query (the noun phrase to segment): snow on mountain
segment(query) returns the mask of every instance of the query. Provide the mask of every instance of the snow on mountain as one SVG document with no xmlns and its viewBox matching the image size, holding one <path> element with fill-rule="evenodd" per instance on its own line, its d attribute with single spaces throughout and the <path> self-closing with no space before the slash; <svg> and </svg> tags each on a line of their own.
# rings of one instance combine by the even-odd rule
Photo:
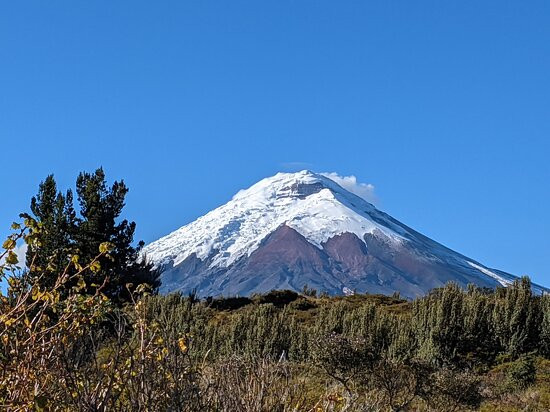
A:
<svg viewBox="0 0 550 412">
<path fill-rule="evenodd" d="M 493 272 L 479 265 L 469 261 L 467 263 L 471 266 L 483 273 L 493 278 L 499 282 L 502 286 L 508 286 L 512 284 L 512 280 L 504 278 L 505 277 L 500 276 Z"/>
<path fill-rule="evenodd" d="M 171 260 L 176 266 L 194 252 L 198 258 L 203 259 L 216 252 L 216 256 L 212 261 L 211 266 L 227 267 L 244 255 L 249 256 L 267 235 L 283 224 L 293 228 L 313 244 L 319 247 L 331 237 L 346 232 L 355 233 L 361 240 L 366 233 L 372 233 L 376 228 L 396 242 L 403 240 L 404 229 L 389 221 L 384 221 L 384 216 L 369 203 L 357 196 L 345 190 L 327 177 L 306 170 L 296 173 L 279 173 L 272 177 L 264 179 L 245 190 L 238 192 L 231 201 L 191 223 L 148 245 L 144 251 L 149 259 L 160 264 Z M 383 224 L 378 223 L 372 218 L 371 213 L 382 219 Z"/>
</svg>

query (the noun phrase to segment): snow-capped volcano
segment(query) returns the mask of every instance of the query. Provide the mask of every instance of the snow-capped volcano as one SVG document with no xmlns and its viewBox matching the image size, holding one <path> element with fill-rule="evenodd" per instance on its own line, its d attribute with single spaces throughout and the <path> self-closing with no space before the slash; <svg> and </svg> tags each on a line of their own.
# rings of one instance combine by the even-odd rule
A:
<svg viewBox="0 0 550 412">
<path fill-rule="evenodd" d="M 409 228 L 376 208 L 370 203 L 346 190 L 327 177 L 308 171 L 295 173 L 279 173 L 237 193 L 229 202 L 170 234 L 146 246 L 143 251 L 147 259 L 164 268 L 161 291 L 165 292 L 197 290 L 200 295 L 242 295 L 280 288 L 301 289 L 305 284 L 333 294 L 354 290 L 361 292 L 392 293 L 398 290 L 403 296 L 416 297 L 453 279 L 460 284 L 475 283 L 481 286 L 491 287 L 508 284 L 514 279 L 512 275 L 489 269 L 478 263 L 446 248 Z"/>
<path fill-rule="evenodd" d="M 324 176 L 307 171 L 296 173 L 279 173 L 272 177 L 264 179 L 245 190 L 238 192 L 231 201 L 200 218 L 151 244 L 146 249 L 147 256 L 155 262 L 166 263 L 173 262 L 175 267 L 194 252 L 199 259 L 205 259 L 215 252 L 211 262 L 211 266 L 227 267 L 243 256 L 248 256 L 257 249 L 264 238 L 283 224 L 293 228 L 311 243 L 319 247 L 333 236 L 346 232 L 354 233 L 361 239 L 365 233 L 372 233 L 376 228 L 397 241 L 402 238 L 405 230 L 386 219 L 380 225 L 371 215 L 377 215 L 378 220 L 383 219 L 383 215 L 370 204 L 339 186 L 333 181 Z"/>
</svg>

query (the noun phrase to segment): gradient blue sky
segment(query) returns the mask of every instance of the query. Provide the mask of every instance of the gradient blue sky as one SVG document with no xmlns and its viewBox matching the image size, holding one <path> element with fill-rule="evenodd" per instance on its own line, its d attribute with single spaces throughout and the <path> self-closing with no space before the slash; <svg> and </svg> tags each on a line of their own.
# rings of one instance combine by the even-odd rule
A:
<svg viewBox="0 0 550 412">
<path fill-rule="evenodd" d="M 550 286 L 550 218 L 550 2 L 546 1 L 281 1 L 22 1 L 1 2 L 0 11 L 0 142 L 2 146 L 0 234 L 7 234 L 11 221 L 27 208 L 40 180 L 53 172 L 63 188 L 71 187 L 78 172 L 103 165 L 110 179 L 124 178 L 131 188 L 125 216 L 138 222 L 138 238 L 149 242 L 226 202 L 236 191 L 278 171 L 308 168 L 317 171 L 334 171 L 375 185 L 380 207 L 400 220 L 440 242 L 487 265 L 518 274 L 529 274 L 535 281 Z"/>
</svg>

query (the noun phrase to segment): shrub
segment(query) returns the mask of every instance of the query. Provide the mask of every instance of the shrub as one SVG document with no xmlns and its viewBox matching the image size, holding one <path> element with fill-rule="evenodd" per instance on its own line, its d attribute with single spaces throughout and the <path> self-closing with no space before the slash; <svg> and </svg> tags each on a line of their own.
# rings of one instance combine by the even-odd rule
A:
<svg viewBox="0 0 550 412">
<path fill-rule="evenodd" d="M 481 380 L 479 376 L 467 371 L 459 372 L 448 369 L 444 369 L 437 372 L 433 375 L 433 385 L 429 399 L 429 403 L 435 410 L 452 412 L 479 407 L 482 399 L 481 392 Z"/>
<path fill-rule="evenodd" d="M 300 297 L 296 300 L 290 303 L 290 307 L 294 310 L 301 311 L 307 311 L 311 309 L 318 307 L 315 303 L 308 299 Z"/>
<path fill-rule="evenodd" d="M 263 304 L 268 304 L 270 303 L 277 307 L 282 307 L 296 300 L 300 296 L 296 292 L 289 290 L 272 290 L 266 294 L 260 295 L 258 299 L 258 303 Z"/>
<path fill-rule="evenodd" d="M 240 412 L 271 411 L 275 412 L 292 411 L 297 411 L 304 401 L 304 383 L 293 382 L 293 374 L 289 363 L 282 360 L 277 361 L 267 357 L 256 358 L 251 360 L 236 356 L 231 356 L 205 368 L 201 384 L 204 389 L 203 395 L 204 410 L 215 411 Z"/>
<path fill-rule="evenodd" d="M 235 310 L 250 304 L 253 303 L 251 299 L 247 297 L 221 297 L 207 301 L 207 304 L 212 308 L 218 310 L 226 311 Z"/>
<path fill-rule="evenodd" d="M 351 394 L 353 384 L 359 384 L 365 380 L 368 374 L 372 369 L 374 361 L 374 357 L 364 338 L 353 338 L 334 333 L 331 333 L 319 338 L 315 338 L 311 345 L 313 349 L 313 358 L 316 364 L 324 370 L 326 374 L 338 382 Z"/>
<path fill-rule="evenodd" d="M 420 396 L 426 396 L 429 392 L 429 373 L 430 369 L 423 363 L 413 363 L 407 364 L 391 359 L 382 358 L 375 364 L 370 378 L 368 383 L 381 393 L 382 397 L 382 404 L 392 411 L 397 411 L 406 410 L 415 399 Z"/>
<path fill-rule="evenodd" d="M 6 264 L 0 264 L 0 274 L 5 276 L 10 273 L 7 297 L 0 295 L 0 405 L 7 410 L 21 411 L 26 410 L 175 410 L 196 392 L 195 375 L 189 361 L 187 336 L 181 335 L 175 341 L 167 342 L 160 336 L 157 323 L 148 320 L 143 302 L 134 300 L 136 295 L 146 295 L 146 285 L 135 286 L 135 294 L 128 290 L 131 301 L 123 311 L 102 292 L 104 285 L 87 285 L 84 279 L 101 257 L 109 257 L 109 245 L 100 244 L 97 256 L 87 263 L 79 264 L 77 259 L 71 259 L 68 267 L 52 279 L 51 286 L 45 286 L 40 281 L 44 269 L 33 264 L 28 271 L 17 270 L 17 259 L 13 252 L 18 240 L 24 239 L 28 244 L 37 241 L 41 226 L 28 216 L 25 228 L 14 225 L 16 232 L 4 244 L 6 251 L 0 254 L 0 259 L 7 255 Z M 61 293 L 70 282 L 76 284 L 62 297 Z"/>
<path fill-rule="evenodd" d="M 507 379 L 508 387 L 512 389 L 524 389 L 531 385 L 535 381 L 536 369 L 534 364 L 534 360 L 533 356 L 527 356 L 522 357 L 513 363 L 508 370 L 507 375 Z"/>
</svg>

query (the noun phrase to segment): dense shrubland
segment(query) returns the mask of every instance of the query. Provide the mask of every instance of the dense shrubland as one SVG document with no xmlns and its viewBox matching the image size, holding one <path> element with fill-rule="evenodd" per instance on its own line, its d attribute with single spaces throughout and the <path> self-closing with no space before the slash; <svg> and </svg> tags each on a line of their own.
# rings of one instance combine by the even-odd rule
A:
<svg viewBox="0 0 550 412">
<path fill-rule="evenodd" d="M 464 291 L 452 283 L 413 302 L 386 296 L 362 294 L 343 297 L 329 297 L 305 286 L 303 292 L 275 291 L 258 296 L 198 299 L 195 294 L 155 296 L 158 275 L 150 266 L 136 261 L 138 251 L 130 246 L 134 224 L 116 223 L 126 191 L 117 186 L 107 188 L 101 171 L 80 178 L 79 203 L 87 212 L 75 215 L 70 194 L 59 196 L 51 179 L 42 184 L 38 197 L 32 203 L 33 216 L 25 215 L 23 225 L 13 224 L 13 233 L 2 246 L 0 273 L 8 282 L 8 292 L 0 297 L 0 410 L 160 411 L 375 411 L 550 410 L 550 296 L 533 296 L 528 278 L 494 291 L 470 287 Z M 20 269 L 14 249 L 22 242 L 28 243 L 27 270 Z"/>
<path fill-rule="evenodd" d="M 413 302 L 376 295 L 358 295 L 343 297 L 310 297 L 287 291 L 278 291 L 244 300 L 238 306 L 231 303 L 224 305 L 223 301 L 234 302 L 235 298 L 198 301 L 187 296 L 177 295 L 148 297 L 144 300 L 150 319 L 169 325 L 172 330 L 193 335 L 194 356 L 203 357 L 207 352 L 210 359 L 234 354 L 261 356 L 284 357 L 295 362 L 312 361 L 319 345 L 327 344 L 319 351 L 324 352 L 330 349 L 331 341 L 337 339 L 339 348 L 345 345 L 360 346 L 359 352 L 369 355 L 371 360 L 383 357 L 401 362 L 422 361 L 439 368 L 450 367 L 471 370 L 482 370 L 504 360 L 514 360 L 525 354 L 549 355 L 550 296 L 533 296 L 529 279 L 524 277 L 510 287 L 489 291 L 471 287 L 464 291 L 452 283 Z"/>
</svg>

